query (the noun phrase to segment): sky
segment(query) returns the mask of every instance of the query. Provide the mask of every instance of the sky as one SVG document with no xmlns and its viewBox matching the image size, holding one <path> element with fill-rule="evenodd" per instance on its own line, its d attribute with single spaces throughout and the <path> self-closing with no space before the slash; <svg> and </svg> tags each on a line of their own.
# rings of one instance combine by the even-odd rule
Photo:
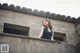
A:
<svg viewBox="0 0 80 53">
<path fill-rule="evenodd" d="M 31 8 L 32 10 L 36 9 L 40 11 L 41 10 L 46 11 L 44 12 L 48 11 L 52 13 L 64 15 L 73 17 L 78 18 L 80 15 L 80 0 L 0 0 L 0 2 L 1 4 L 6 3 L 8 3 L 10 5 L 11 4 L 18 5 L 22 7 Z"/>
</svg>

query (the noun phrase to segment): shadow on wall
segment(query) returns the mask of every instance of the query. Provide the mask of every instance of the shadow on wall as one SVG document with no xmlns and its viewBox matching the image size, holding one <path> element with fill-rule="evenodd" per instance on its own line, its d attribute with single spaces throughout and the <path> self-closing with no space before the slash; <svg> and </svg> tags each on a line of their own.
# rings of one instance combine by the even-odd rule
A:
<svg viewBox="0 0 80 53">
<path fill-rule="evenodd" d="M 80 39 L 79 41 L 76 45 L 75 50 L 76 48 L 76 53 L 80 53 Z"/>
</svg>

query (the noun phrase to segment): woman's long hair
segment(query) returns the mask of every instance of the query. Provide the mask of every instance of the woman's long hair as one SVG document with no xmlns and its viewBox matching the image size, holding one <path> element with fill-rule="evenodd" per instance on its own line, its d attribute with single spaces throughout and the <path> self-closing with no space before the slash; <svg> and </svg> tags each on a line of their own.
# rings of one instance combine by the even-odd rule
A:
<svg viewBox="0 0 80 53">
<path fill-rule="evenodd" d="M 46 20 L 48 22 L 48 26 L 52 33 L 53 31 L 53 30 L 50 20 L 45 18 L 45 19 L 42 20 Z M 45 27 L 46 27 L 44 24 L 42 25 Z M 42 22 L 43 24 L 43 21 Z"/>
</svg>

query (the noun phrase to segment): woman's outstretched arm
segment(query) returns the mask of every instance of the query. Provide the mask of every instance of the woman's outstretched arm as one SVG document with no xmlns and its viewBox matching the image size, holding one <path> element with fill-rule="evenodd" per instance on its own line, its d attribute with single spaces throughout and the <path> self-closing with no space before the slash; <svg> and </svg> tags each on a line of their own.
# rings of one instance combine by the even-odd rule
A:
<svg viewBox="0 0 80 53">
<path fill-rule="evenodd" d="M 52 34 L 51 40 L 54 40 L 54 31 L 53 29 Z"/>
<path fill-rule="evenodd" d="M 44 27 L 41 27 L 41 30 L 39 34 L 38 38 L 41 38 L 43 34 Z"/>
</svg>

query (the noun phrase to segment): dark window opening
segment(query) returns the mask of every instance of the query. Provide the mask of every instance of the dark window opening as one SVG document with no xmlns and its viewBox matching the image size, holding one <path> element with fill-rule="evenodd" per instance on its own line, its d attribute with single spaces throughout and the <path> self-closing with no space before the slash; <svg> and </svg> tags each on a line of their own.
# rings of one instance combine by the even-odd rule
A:
<svg viewBox="0 0 80 53">
<path fill-rule="evenodd" d="M 28 36 L 29 34 L 29 27 L 21 26 L 12 24 L 4 23 L 3 33 L 7 33 L 20 35 L 24 35 Z"/>
<path fill-rule="evenodd" d="M 58 41 L 63 41 L 63 38 L 62 37 L 54 36 L 54 39 Z"/>
<path fill-rule="evenodd" d="M 55 32 L 54 33 L 54 39 L 57 41 L 66 42 L 66 34 L 65 33 Z"/>
</svg>

